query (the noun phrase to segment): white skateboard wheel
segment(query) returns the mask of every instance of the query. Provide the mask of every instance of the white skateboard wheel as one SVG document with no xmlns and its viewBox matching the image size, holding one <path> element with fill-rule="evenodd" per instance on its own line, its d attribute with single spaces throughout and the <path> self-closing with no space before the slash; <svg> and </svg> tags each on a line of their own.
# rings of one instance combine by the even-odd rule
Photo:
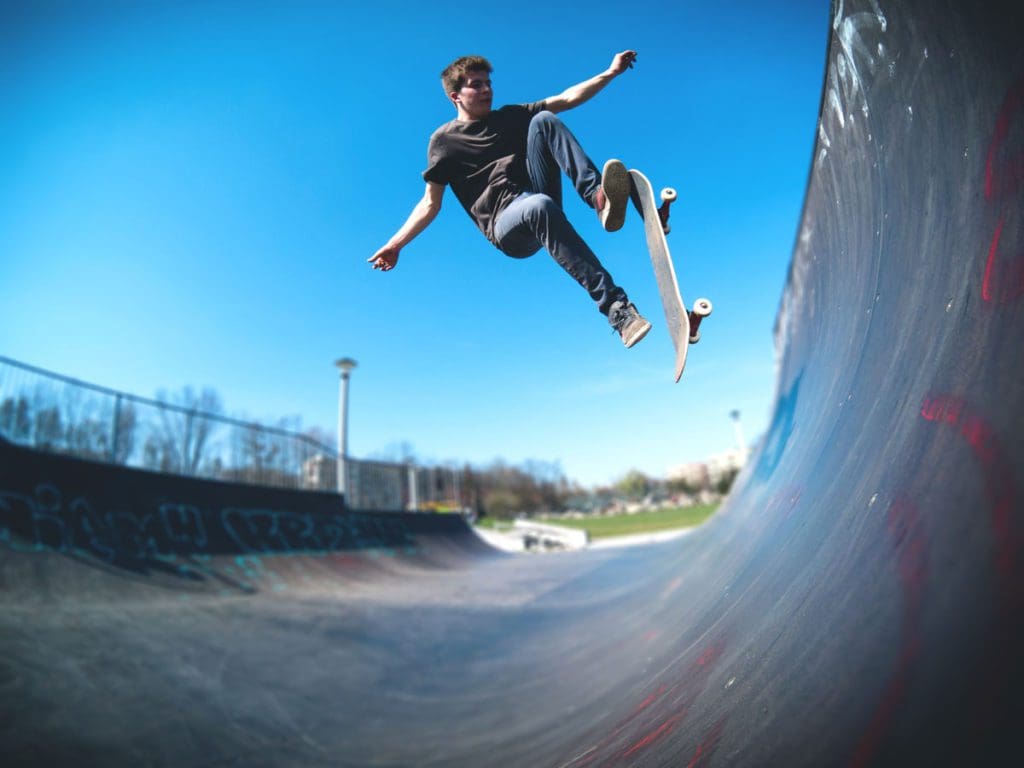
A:
<svg viewBox="0 0 1024 768">
<path fill-rule="evenodd" d="M 677 198 L 677 193 L 675 189 L 670 187 L 662 188 L 660 195 L 661 202 L 674 202 Z"/>
<path fill-rule="evenodd" d="M 705 317 L 711 314 L 713 309 L 712 303 L 707 298 L 700 298 L 696 300 L 693 309 L 693 313 L 698 316 Z"/>
</svg>

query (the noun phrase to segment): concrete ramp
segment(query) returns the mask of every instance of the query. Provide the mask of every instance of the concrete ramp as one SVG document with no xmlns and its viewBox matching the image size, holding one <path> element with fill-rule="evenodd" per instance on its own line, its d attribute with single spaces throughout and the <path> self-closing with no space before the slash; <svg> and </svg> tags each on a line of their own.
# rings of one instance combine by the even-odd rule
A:
<svg viewBox="0 0 1024 768">
<path fill-rule="evenodd" d="M 779 350 L 778 397 L 769 431 L 724 509 L 697 533 L 675 541 L 638 548 L 515 558 L 491 552 L 454 518 L 352 514 L 335 498 L 203 484 L 161 477 L 3 447 L 0 457 L 0 728 L 4 765 L 335 766 L 651 766 L 1020 765 L 1024 644 L 1024 385 L 1024 51 L 1020 3 L 843 0 L 834 4 L 820 121 L 803 216 L 775 331 Z"/>
</svg>

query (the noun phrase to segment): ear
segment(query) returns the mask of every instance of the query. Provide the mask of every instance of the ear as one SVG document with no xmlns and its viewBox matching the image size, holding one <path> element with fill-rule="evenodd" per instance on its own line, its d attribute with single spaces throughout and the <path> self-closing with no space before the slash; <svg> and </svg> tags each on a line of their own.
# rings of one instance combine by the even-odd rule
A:
<svg viewBox="0 0 1024 768">
<path fill-rule="evenodd" d="M 448 94 L 451 102 L 456 105 L 459 103 L 459 91 L 453 91 Z"/>
</svg>

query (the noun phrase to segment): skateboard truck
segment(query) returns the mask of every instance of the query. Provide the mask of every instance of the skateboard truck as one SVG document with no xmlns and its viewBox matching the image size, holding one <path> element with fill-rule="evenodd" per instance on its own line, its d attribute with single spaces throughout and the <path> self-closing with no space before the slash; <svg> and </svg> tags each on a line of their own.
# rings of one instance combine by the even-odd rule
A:
<svg viewBox="0 0 1024 768">
<path fill-rule="evenodd" d="M 666 187 L 661 190 L 660 194 L 661 204 L 658 210 L 658 215 L 660 219 L 663 230 L 666 235 L 670 233 L 671 228 L 668 222 L 670 205 L 678 198 L 676 190 L 671 187 Z"/>
<path fill-rule="evenodd" d="M 713 307 L 711 302 L 705 298 L 699 298 L 695 302 L 692 310 L 688 312 L 690 327 L 689 343 L 694 344 L 698 343 L 700 339 L 699 327 L 702 320 L 706 317 L 711 314 Z"/>
</svg>

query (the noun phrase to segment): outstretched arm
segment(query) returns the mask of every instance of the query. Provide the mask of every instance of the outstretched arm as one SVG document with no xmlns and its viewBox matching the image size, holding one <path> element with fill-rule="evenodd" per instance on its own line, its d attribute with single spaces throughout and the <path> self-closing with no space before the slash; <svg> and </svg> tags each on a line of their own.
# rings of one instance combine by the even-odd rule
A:
<svg viewBox="0 0 1024 768">
<path fill-rule="evenodd" d="M 368 260 L 375 270 L 388 271 L 394 268 L 397 262 L 400 250 L 424 230 L 436 217 L 440 210 L 444 191 L 444 185 L 427 182 L 425 193 L 403 225 L 389 241 L 372 256 Z"/>
<path fill-rule="evenodd" d="M 607 70 L 587 80 L 570 87 L 558 95 L 545 99 L 547 109 L 555 113 L 566 111 L 582 104 L 594 96 L 616 77 L 633 66 L 637 56 L 636 51 L 628 50 L 615 55 L 611 65 Z"/>
</svg>

